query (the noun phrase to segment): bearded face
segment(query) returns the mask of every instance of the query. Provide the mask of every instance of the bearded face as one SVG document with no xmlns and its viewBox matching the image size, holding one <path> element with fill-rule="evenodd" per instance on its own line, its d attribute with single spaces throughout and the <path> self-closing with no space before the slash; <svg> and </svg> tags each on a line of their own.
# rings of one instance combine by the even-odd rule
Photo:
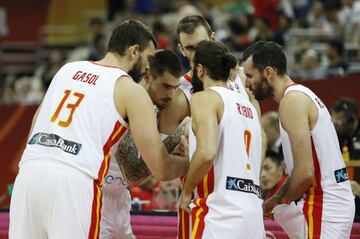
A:
<svg viewBox="0 0 360 239">
<path fill-rule="evenodd" d="M 255 83 L 250 86 L 250 89 L 254 95 L 255 99 L 259 101 L 261 101 L 265 99 L 273 97 L 273 90 L 269 83 L 268 82 L 265 77 L 261 76 L 260 77 L 260 81 L 258 82 L 253 82 Z"/>
<path fill-rule="evenodd" d="M 250 56 L 243 64 L 244 73 L 246 76 L 246 85 L 253 94 L 256 100 L 261 101 L 267 98 L 273 98 L 273 89 L 268 81 L 264 76 L 262 72 L 257 68 L 253 66 L 252 58 Z"/>
<path fill-rule="evenodd" d="M 199 78 L 197 71 L 197 66 L 194 66 L 193 71 L 192 81 L 193 89 L 192 87 L 193 93 L 195 93 L 201 91 L 205 90 L 204 89 L 204 87 L 203 83 Z"/>
<path fill-rule="evenodd" d="M 143 72 L 142 71 L 142 57 L 140 56 L 137 61 L 133 66 L 129 72 L 128 71 L 128 75 L 130 75 L 136 83 L 139 83 L 141 80 Z"/>
</svg>

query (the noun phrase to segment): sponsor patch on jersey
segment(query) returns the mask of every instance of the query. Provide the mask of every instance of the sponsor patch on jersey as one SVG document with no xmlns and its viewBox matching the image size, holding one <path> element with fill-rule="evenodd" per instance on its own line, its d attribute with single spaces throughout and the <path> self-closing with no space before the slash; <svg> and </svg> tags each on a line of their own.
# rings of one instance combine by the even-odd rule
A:
<svg viewBox="0 0 360 239">
<path fill-rule="evenodd" d="M 256 195 L 260 198 L 262 198 L 263 193 L 261 188 L 252 181 L 253 180 L 247 179 L 238 178 L 227 176 L 226 183 L 226 189 L 228 190 L 239 191 L 248 193 L 252 193 Z"/>
<path fill-rule="evenodd" d="M 37 134 L 33 135 L 28 144 L 36 144 L 49 147 L 55 147 L 60 149 L 67 153 L 69 153 L 74 155 L 78 155 L 80 151 L 82 145 L 78 143 L 72 141 L 66 140 L 57 135 L 53 134 L 41 133 L 35 133 Z"/>
<path fill-rule="evenodd" d="M 335 178 L 337 183 L 339 183 L 349 180 L 349 178 L 346 168 L 342 168 L 342 169 L 335 170 L 334 172 Z"/>
</svg>

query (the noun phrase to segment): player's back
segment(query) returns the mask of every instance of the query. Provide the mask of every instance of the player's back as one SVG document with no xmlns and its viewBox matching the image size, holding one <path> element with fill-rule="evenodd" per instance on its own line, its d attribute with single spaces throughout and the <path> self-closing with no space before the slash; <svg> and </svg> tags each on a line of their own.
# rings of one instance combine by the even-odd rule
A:
<svg viewBox="0 0 360 239">
<path fill-rule="evenodd" d="M 127 128 L 127 124 L 120 116 L 115 107 L 113 96 L 116 80 L 121 76 L 128 75 L 118 68 L 99 65 L 92 62 L 84 61 L 65 64 L 59 71 L 53 79 L 43 101 L 35 124 L 21 161 L 20 166 L 33 160 L 42 160 L 46 159 L 64 163 L 78 169 L 92 178 L 104 177 L 104 173 L 107 171 L 111 148 L 119 139 Z"/>
<path fill-rule="evenodd" d="M 205 238 L 218 238 L 219 234 L 226 238 L 263 238 L 263 222 L 261 192 L 259 185 L 259 178 L 261 159 L 261 129 L 256 110 L 245 96 L 223 87 L 211 87 L 210 89 L 216 91 L 221 97 L 224 104 L 224 109 L 218 130 L 218 150 L 214 164 L 209 172 L 196 187 L 196 212 L 192 212 L 195 217 L 193 225 L 197 224 L 196 219 L 201 223 L 201 218 L 205 217 L 203 236 Z M 190 131 L 189 142 L 190 158 L 194 152 L 196 147 L 196 140 L 192 131 Z M 236 228 L 236 230 L 228 229 L 232 227 Z M 193 235 L 197 233 L 193 231 Z"/>
</svg>

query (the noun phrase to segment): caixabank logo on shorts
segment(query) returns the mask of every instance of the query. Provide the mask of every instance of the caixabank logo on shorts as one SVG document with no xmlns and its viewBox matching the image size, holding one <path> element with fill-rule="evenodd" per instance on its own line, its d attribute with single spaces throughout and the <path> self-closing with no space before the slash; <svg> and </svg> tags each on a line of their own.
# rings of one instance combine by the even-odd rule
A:
<svg viewBox="0 0 360 239">
<path fill-rule="evenodd" d="M 36 133 L 30 140 L 28 144 L 36 144 L 49 147 L 56 147 L 66 152 L 74 155 L 78 155 L 80 151 L 82 145 L 78 143 L 67 140 L 64 139 L 59 136 L 54 134 L 40 133 Z"/>
<path fill-rule="evenodd" d="M 349 180 L 349 178 L 346 168 L 342 168 L 342 169 L 335 170 L 334 172 L 335 178 L 337 183 L 345 182 L 345 181 Z"/>
<path fill-rule="evenodd" d="M 233 177 L 227 176 L 226 183 L 226 189 L 231 190 L 244 192 L 248 193 L 252 193 L 256 195 L 260 198 L 262 198 L 262 191 L 260 187 L 261 186 L 256 185 L 252 180 L 248 179 L 237 178 Z"/>
</svg>

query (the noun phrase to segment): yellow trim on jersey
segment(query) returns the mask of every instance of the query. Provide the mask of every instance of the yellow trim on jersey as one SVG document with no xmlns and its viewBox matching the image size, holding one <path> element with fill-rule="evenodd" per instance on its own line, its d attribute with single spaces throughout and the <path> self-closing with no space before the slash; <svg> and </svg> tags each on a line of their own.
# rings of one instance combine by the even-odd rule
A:
<svg viewBox="0 0 360 239">
<path fill-rule="evenodd" d="M 204 197 L 207 197 L 208 195 L 208 174 L 205 175 L 207 176 L 205 176 L 203 181 L 204 193 Z"/>
<path fill-rule="evenodd" d="M 200 214 L 202 213 L 203 209 L 201 206 L 197 211 L 196 214 L 196 216 L 193 230 L 191 234 L 191 237 L 194 238 L 195 238 L 198 228 L 200 219 L 199 218 Z M 200 199 L 197 199 L 196 201 L 196 205 L 199 206 L 200 204 Z"/>
<path fill-rule="evenodd" d="M 100 225 L 99 227 L 100 221 L 100 207 L 102 195 L 102 193 L 99 186 L 95 187 L 97 188 L 97 195 L 96 195 L 97 197 L 96 202 L 97 200 L 96 205 L 96 225 L 95 229 L 94 238 L 98 238 L 99 231 Z"/>
<path fill-rule="evenodd" d="M 314 187 L 310 187 L 310 192 L 308 206 L 309 204 L 308 214 L 309 220 L 308 224 L 309 223 L 308 227 L 309 237 L 308 239 L 313 239 L 313 229 L 314 231 L 313 224 L 313 213 L 314 205 L 315 189 Z"/>
<path fill-rule="evenodd" d="M 120 125 L 119 129 L 115 132 L 111 139 L 113 142 L 114 140 L 121 131 L 122 130 L 124 126 L 121 124 Z"/>
</svg>

